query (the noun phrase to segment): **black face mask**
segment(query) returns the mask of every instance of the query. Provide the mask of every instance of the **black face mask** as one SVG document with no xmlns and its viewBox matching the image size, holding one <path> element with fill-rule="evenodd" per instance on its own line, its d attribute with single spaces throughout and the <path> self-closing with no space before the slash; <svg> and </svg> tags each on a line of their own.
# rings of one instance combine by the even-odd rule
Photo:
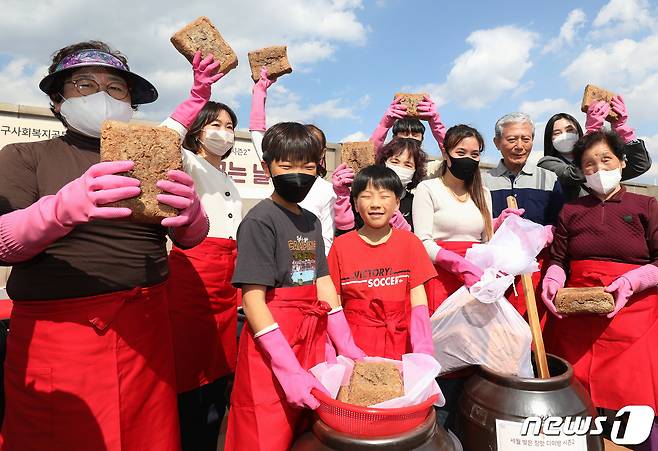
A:
<svg viewBox="0 0 658 451">
<path fill-rule="evenodd" d="M 287 173 L 273 177 L 272 180 L 276 193 L 288 202 L 297 203 L 301 202 L 307 195 L 314 183 L 317 176 L 303 173 Z"/>
<path fill-rule="evenodd" d="M 469 157 L 464 157 L 456 158 L 449 155 L 448 156 L 452 165 L 449 168 L 450 171 L 455 177 L 468 183 L 473 180 L 475 174 L 478 169 L 479 165 L 479 161 L 473 159 Z"/>
</svg>

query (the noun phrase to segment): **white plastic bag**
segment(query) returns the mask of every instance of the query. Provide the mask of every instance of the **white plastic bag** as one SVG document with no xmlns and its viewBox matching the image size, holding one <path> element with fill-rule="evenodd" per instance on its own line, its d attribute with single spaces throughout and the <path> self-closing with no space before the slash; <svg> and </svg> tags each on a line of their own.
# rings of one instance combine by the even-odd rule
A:
<svg viewBox="0 0 658 451">
<path fill-rule="evenodd" d="M 488 303 L 481 302 L 469 293 L 465 287 L 461 287 L 440 305 L 431 317 L 433 340 L 435 344 L 435 355 L 441 366 L 441 374 L 452 372 L 470 365 L 482 365 L 500 373 L 517 375 L 521 377 L 533 377 L 530 355 L 532 338 L 529 326 L 512 305 L 504 298 Z"/>
<path fill-rule="evenodd" d="M 441 406 L 445 405 L 445 400 L 435 379 L 441 370 L 439 363 L 431 356 L 420 353 L 410 353 L 402 355 L 402 360 L 398 361 L 379 357 L 366 357 L 362 360 L 377 362 L 390 362 L 398 366 L 402 373 L 404 388 L 404 396 L 395 398 L 369 407 L 386 408 L 400 408 L 420 404 L 434 395 L 440 395 L 434 405 Z M 336 398 L 341 385 L 348 385 L 354 365 L 352 360 L 343 356 L 338 356 L 336 365 L 325 362 L 318 364 L 309 370 L 327 389 L 332 397 Z"/>
<path fill-rule="evenodd" d="M 442 373 L 447 373 L 472 365 L 483 365 L 501 373 L 517 375 L 523 377 L 533 377 L 531 362 L 531 348 L 532 338 L 529 326 L 503 295 L 514 282 L 514 276 L 538 271 L 536 257 L 546 244 L 543 226 L 516 216 L 510 216 L 502 224 L 488 243 L 476 244 L 466 252 L 466 259 L 484 269 L 483 277 L 469 289 L 462 287 L 445 300 L 431 317 L 436 357 L 441 366 Z"/>
</svg>

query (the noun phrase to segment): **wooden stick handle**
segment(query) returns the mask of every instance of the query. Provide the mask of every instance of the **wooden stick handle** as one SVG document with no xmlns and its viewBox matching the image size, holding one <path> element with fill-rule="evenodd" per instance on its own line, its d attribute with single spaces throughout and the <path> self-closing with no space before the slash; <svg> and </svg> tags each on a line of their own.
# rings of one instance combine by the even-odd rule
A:
<svg viewBox="0 0 658 451">
<path fill-rule="evenodd" d="M 550 377 L 545 349 L 543 339 L 539 318 L 534 291 L 530 274 L 523 274 L 521 277 L 522 285 L 527 308 L 528 320 L 531 330 L 534 347 L 534 351 L 535 361 L 539 371 L 539 377 L 543 379 Z M 507 204 L 509 208 L 518 208 L 516 200 L 514 196 L 507 196 Z"/>
</svg>

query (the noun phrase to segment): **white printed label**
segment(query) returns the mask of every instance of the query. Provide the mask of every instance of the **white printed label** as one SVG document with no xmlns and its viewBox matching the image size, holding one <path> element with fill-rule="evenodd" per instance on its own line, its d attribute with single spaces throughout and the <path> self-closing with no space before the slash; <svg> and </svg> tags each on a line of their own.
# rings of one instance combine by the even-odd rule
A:
<svg viewBox="0 0 658 451">
<path fill-rule="evenodd" d="M 587 446 L 586 437 L 580 436 L 561 434 L 557 436 L 546 436 L 543 433 L 537 436 L 532 435 L 522 436 L 521 432 L 523 423 L 496 419 L 496 424 L 497 446 L 498 451 L 522 451 L 531 450 L 554 451 L 587 451 Z"/>
</svg>

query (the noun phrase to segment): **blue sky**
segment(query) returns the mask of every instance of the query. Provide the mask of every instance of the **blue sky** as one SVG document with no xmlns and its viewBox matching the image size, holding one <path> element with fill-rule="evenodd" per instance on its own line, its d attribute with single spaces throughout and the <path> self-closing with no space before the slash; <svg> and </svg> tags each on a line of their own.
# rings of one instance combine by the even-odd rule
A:
<svg viewBox="0 0 658 451">
<path fill-rule="evenodd" d="M 11 0 L 1 21 L 0 38 L 5 43 L 0 50 L 0 102 L 46 105 L 36 86 L 54 49 L 78 40 L 93 38 L 106 40 L 127 54 L 133 69 L 154 81 L 162 96 L 156 104 L 142 108 L 141 115 L 147 119 L 162 120 L 186 94 L 191 82 L 190 67 L 167 40 L 178 27 L 200 15 L 208 15 L 239 55 L 241 65 L 217 84 L 212 99 L 226 102 L 238 111 L 240 129 L 248 126 L 251 83 L 246 52 L 267 45 L 287 44 L 294 73 L 281 78 L 270 90 L 268 101 L 268 124 L 281 120 L 312 121 L 324 129 L 330 141 L 367 138 L 375 127 L 397 90 L 430 92 L 437 103 L 446 126 L 465 122 L 478 128 L 487 138 L 486 160 L 495 161 L 499 154 L 491 142 L 494 121 L 504 113 L 521 109 L 531 114 L 538 123 L 534 160 L 541 154 L 544 122 L 555 112 L 568 111 L 585 123 L 579 105 L 585 83 L 593 83 L 623 94 L 630 112 L 630 122 L 640 136 L 647 138 L 647 145 L 658 162 L 658 121 L 654 120 L 658 96 L 658 4 L 644 0 L 561 1 L 543 2 L 511 1 L 507 2 L 367 0 L 226 0 L 214 3 L 192 0 L 181 3 L 169 0 L 133 2 L 119 0 L 114 7 L 89 8 L 90 3 L 80 0 L 22 2 Z M 438 150 L 429 132 L 424 143 L 427 151 L 435 155 Z M 658 169 L 640 180 L 654 183 Z"/>
</svg>

